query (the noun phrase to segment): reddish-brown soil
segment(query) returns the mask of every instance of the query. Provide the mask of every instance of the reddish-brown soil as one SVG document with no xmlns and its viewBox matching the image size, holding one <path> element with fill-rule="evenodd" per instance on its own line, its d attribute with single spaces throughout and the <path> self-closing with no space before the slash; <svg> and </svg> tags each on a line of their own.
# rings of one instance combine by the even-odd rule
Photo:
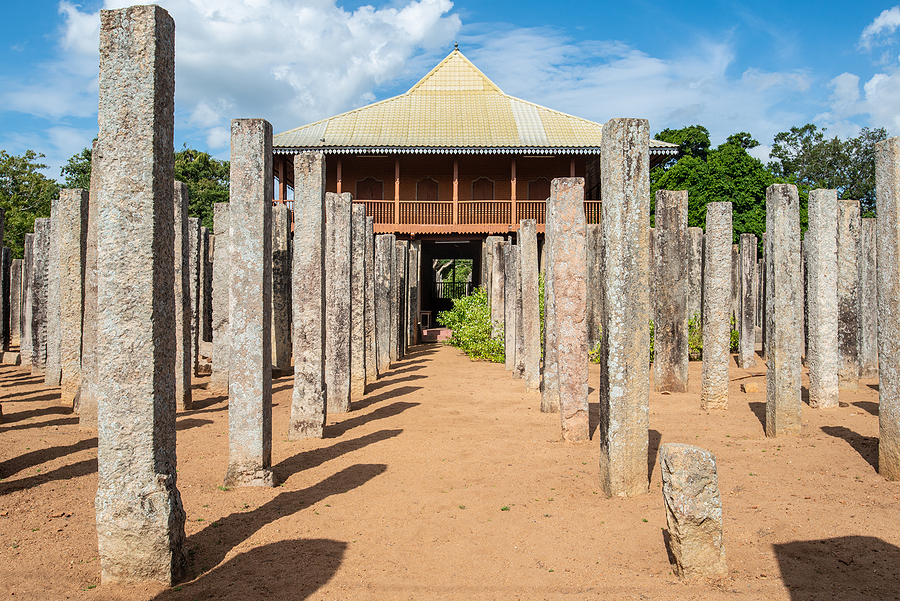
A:
<svg viewBox="0 0 900 601">
<path fill-rule="evenodd" d="M 195 381 L 195 410 L 178 413 L 178 484 L 187 514 L 188 577 L 174 588 L 100 586 L 93 503 L 96 484 L 96 437 L 78 431 L 77 417 L 59 403 L 59 394 L 19 367 L 0 366 L 0 392 L 4 417 L 0 431 L 0 597 L 6 599 L 110 599 L 115 600 L 298 599 L 891 599 L 900 598 L 900 486 L 877 475 L 878 398 L 875 381 L 863 381 L 860 392 L 841 394 L 848 406 L 826 412 L 803 407 L 803 433 L 798 437 L 767 439 L 763 432 L 765 381 L 763 368 L 746 371 L 732 367 L 730 409 L 720 412 L 699 411 L 700 363 L 692 363 L 690 394 L 651 395 L 651 455 L 661 442 L 688 442 L 717 454 L 730 576 L 717 582 L 682 583 L 673 576 L 664 542 L 665 521 L 658 466 L 653 455 L 649 493 L 635 498 L 605 498 L 598 488 L 598 438 L 583 444 L 561 443 L 559 416 L 539 413 L 540 397 L 495 364 L 471 362 L 453 347 L 418 346 L 358 400 L 350 414 L 330 416 L 324 440 L 286 441 L 292 379 L 275 381 L 273 467 L 280 485 L 273 489 L 222 490 L 227 448 L 227 399 L 209 397 Z M 596 429 L 598 370 L 592 365 L 590 401 Z M 758 381 L 761 393 L 743 394 L 740 383 Z"/>
</svg>

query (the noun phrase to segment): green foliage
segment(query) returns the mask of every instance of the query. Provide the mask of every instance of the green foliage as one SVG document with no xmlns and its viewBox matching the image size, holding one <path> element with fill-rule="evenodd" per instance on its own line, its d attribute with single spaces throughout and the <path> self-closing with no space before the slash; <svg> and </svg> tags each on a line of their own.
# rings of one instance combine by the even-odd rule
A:
<svg viewBox="0 0 900 601">
<path fill-rule="evenodd" d="M 437 316 L 437 322 L 453 331 L 449 344 L 458 347 L 471 358 L 486 360 L 498 363 L 505 363 L 505 356 L 504 341 L 503 337 L 491 338 L 491 317 L 486 292 L 483 287 L 479 287 L 472 295 L 452 300 L 453 308 L 448 311 L 442 311 Z"/>
<path fill-rule="evenodd" d="M 88 190 L 90 189 L 92 150 L 91 148 L 85 148 L 78 153 L 69 158 L 67 164 L 61 168 L 61 175 L 64 179 L 63 187 L 68 188 L 78 188 Z"/>
<path fill-rule="evenodd" d="M 58 197 L 59 187 L 57 183 L 43 175 L 40 170 L 48 167 L 36 161 L 44 156 L 28 149 L 23 156 L 11 155 L 0 149 L 0 207 L 6 211 L 6 223 L 3 244 L 10 247 L 14 258 L 23 258 L 25 234 L 33 231 L 34 220 L 39 217 L 49 217 L 52 199 Z"/>
<path fill-rule="evenodd" d="M 688 325 L 688 336 L 689 360 L 697 361 L 702 360 L 703 337 L 702 336 L 702 316 L 698 311 L 690 319 Z"/>
<path fill-rule="evenodd" d="M 653 320 L 649 320 L 648 325 L 649 323 L 650 347 L 649 355 L 651 364 L 655 358 L 655 344 L 654 346 L 655 338 L 655 325 Z"/>
<path fill-rule="evenodd" d="M 196 217 L 201 220 L 201 224 L 213 232 L 213 215 L 215 203 L 228 202 L 229 198 L 230 174 L 230 163 L 213 158 L 208 153 L 189 148 L 184 145 L 182 150 L 175 153 L 175 179 L 186 183 L 189 191 L 190 199 L 189 213 L 191 217 Z"/>
<path fill-rule="evenodd" d="M 736 329 L 736 324 L 735 317 L 732 315 L 730 323 L 731 328 L 730 335 L 730 352 L 734 353 L 738 352 L 739 346 L 739 333 Z"/>
</svg>

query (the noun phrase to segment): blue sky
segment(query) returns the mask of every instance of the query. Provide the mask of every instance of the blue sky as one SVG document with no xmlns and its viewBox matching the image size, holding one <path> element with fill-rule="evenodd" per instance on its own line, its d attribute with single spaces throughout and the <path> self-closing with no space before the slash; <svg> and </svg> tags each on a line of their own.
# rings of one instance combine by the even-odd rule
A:
<svg viewBox="0 0 900 601">
<path fill-rule="evenodd" d="M 264 117 L 279 132 L 406 91 L 459 43 L 460 49 L 506 93 L 600 123 L 612 117 L 648 117 L 652 132 L 694 124 L 707 126 L 716 145 L 732 133 L 748 130 L 762 145 L 754 153 L 764 159 L 776 133 L 812 121 L 833 135 L 855 135 L 862 126 L 882 127 L 900 136 L 900 6 L 880 2 L 828 3 L 770 1 L 693 3 L 620 0 L 616 2 L 395 0 L 376 4 L 327 0 L 159 0 L 176 20 L 176 147 L 186 144 L 228 158 L 228 122 L 234 117 Z M 0 149 L 18 155 L 29 149 L 45 154 L 49 177 L 59 177 L 59 167 L 96 136 L 99 9 L 129 5 L 114 0 L 34 1 L 0 3 L 3 36 L 0 45 Z"/>
</svg>

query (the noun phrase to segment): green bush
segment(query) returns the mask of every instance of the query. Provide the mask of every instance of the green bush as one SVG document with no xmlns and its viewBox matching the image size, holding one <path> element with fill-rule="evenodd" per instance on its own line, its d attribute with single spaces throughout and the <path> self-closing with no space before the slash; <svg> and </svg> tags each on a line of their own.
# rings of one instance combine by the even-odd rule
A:
<svg viewBox="0 0 900 601">
<path fill-rule="evenodd" d="M 698 311 L 690 319 L 688 325 L 688 336 L 689 360 L 697 361 L 702 360 L 703 337 L 702 334 L 702 319 L 701 315 Z"/>
<path fill-rule="evenodd" d="M 459 348 L 471 358 L 501 363 L 505 363 L 504 337 L 491 338 L 491 325 L 490 310 L 485 289 L 481 286 L 471 295 L 453 300 L 453 308 L 448 311 L 442 311 L 437 316 L 436 321 L 454 332 L 448 344 Z"/>
</svg>

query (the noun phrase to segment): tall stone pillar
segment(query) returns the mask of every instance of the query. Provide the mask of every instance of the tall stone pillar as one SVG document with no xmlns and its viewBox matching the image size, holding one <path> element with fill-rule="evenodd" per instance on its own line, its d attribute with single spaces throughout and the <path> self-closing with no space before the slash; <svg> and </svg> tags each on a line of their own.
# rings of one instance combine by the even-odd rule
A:
<svg viewBox="0 0 900 601">
<path fill-rule="evenodd" d="M 273 368 L 278 370 L 279 377 L 292 373 L 291 362 L 292 349 L 291 332 L 291 257 L 290 250 L 291 236 L 290 211 L 285 203 L 277 203 L 272 209 L 273 213 L 272 220 L 272 296 L 273 310 L 272 314 L 273 332 Z"/>
<path fill-rule="evenodd" d="M 384 374 L 389 370 L 391 361 L 391 315 L 392 307 L 391 300 L 392 282 L 394 261 L 393 261 L 395 238 L 393 234 L 375 235 L 375 279 L 376 341 L 377 367 L 379 374 Z"/>
<path fill-rule="evenodd" d="M 879 404 L 879 473 L 888 480 L 900 481 L 900 138 L 894 137 L 876 144 L 875 149 L 876 175 L 876 187 L 878 214 L 876 224 L 878 307 Z"/>
<path fill-rule="evenodd" d="M 602 274 L 603 264 L 601 260 L 602 244 L 602 229 L 600 224 L 586 224 L 587 265 L 587 293 L 586 326 L 589 348 L 593 349 L 601 338 L 600 333 L 602 318 Z M 522 229 L 520 224 L 519 237 L 522 238 Z"/>
<path fill-rule="evenodd" d="M 516 299 L 517 285 L 516 271 L 517 267 L 517 247 L 511 243 L 503 245 L 504 283 L 504 336 L 505 358 L 505 370 L 514 372 L 516 360 L 516 324 L 517 320 L 516 311 L 517 297 Z"/>
<path fill-rule="evenodd" d="M 738 368 L 747 369 L 757 366 L 755 349 L 756 292 L 753 282 L 756 271 L 757 239 L 755 235 L 746 233 L 740 235 L 740 302 L 739 317 L 737 321 L 737 328 L 739 332 L 739 343 L 737 359 Z"/>
<path fill-rule="evenodd" d="M 31 365 L 33 353 L 32 349 L 33 339 L 32 319 L 33 307 L 33 286 L 34 256 L 33 252 L 34 244 L 34 233 L 29 233 L 24 236 L 23 257 L 23 286 L 22 293 L 23 297 L 22 304 L 20 356 L 22 366 Z"/>
<path fill-rule="evenodd" d="M 185 182 L 174 181 L 173 208 L 174 256 L 175 340 L 175 399 L 178 407 L 184 410 L 191 410 L 192 403 L 191 322 L 191 311 L 189 275 L 188 231 L 189 191 Z"/>
<path fill-rule="evenodd" d="M 8 247 L 3 247 L 0 259 L 0 272 L 2 272 L 2 280 L 0 280 L 0 284 L 2 284 L 2 299 L 0 299 L 0 313 L 2 313 L 2 323 L 0 323 L 0 343 L 4 352 L 8 352 L 10 349 L 11 331 L 10 327 L 11 307 L 11 270 L 12 260 L 11 249 Z"/>
<path fill-rule="evenodd" d="M 545 214 L 545 234 L 543 250 L 544 272 L 544 311 L 543 358 L 541 377 L 541 412 L 550 413 L 557 413 L 560 407 L 558 372 L 557 342 L 558 330 L 556 324 L 555 278 L 553 272 L 555 261 L 553 257 L 553 252 L 556 245 L 550 242 L 547 232 L 547 224 L 552 224 L 558 219 L 557 214 L 558 208 L 555 203 L 547 202 Z"/>
<path fill-rule="evenodd" d="M 766 436 L 799 435 L 801 423 L 801 361 L 800 338 L 797 334 L 800 317 L 800 240 L 799 201 L 796 187 L 788 184 L 777 184 L 767 187 L 766 220 L 766 316 L 767 375 Z"/>
<path fill-rule="evenodd" d="M 390 303 L 389 328 L 390 332 L 389 337 L 389 354 L 391 362 L 395 362 L 399 360 L 398 349 L 398 339 L 399 317 L 397 313 L 399 304 L 400 273 L 398 273 L 397 264 L 397 240 L 394 240 L 394 245 L 390 252 L 390 256 L 391 286 L 389 295 Z"/>
<path fill-rule="evenodd" d="M 859 372 L 859 276 L 858 270 L 860 237 L 859 232 L 861 226 L 859 200 L 838 200 L 838 211 L 837 254 L 838 258 L 838 311 L 839 379 L 840 388 L 846 390 L 856 390 L 858 386 Z"/>
<path fill-rule="evenodd" d="M 365 292 L 366 276 L 365 270 L 366 232 L 366 207 L 361 204 L 354 204 L 351 209 L 350 276 L 350 317 L 349 321 L 350 347 L 350 396 L 361 396 L 365 394 L 366 375 L 365 326 L 366 296 Z"/>
<path fill-rule="evenodd" d="M 23 259 L 14 259 L 11 261 L 10 274 L 10 345 L 21 347 L 22 286 Z"/>
<path fill-rule="evenodd" d="M 51 220 L 47 218 L 37 218 L 34 223 L 33 262 L 31 298 L 31 310 L 32 358 L 31 362 L 33 375 L 45 375 L 48 347 L 47 333 L 49 307 L 49 268 L 51 244 Z"/>
<path fill-rule="evenodd" d="M 326 303 L 326 353 L 325 376 L 327 395 L 328 413 L 344 413 L 350 411 L 350 364 L 351 276 L 350 272 L 351 256 L 351 198 L 349 193 L 337 194 L 327 192 L 325 197 L 326 219 L 326 251 L 325 255 Z"/>
<path fill-rule="evenodd" d="M 189 234 L 189 289 L 191 309 L 191 320 L 190 324 L 191 340 L 191 369 L 194 376 L 199 375 L 200 308 L 200 254 L 201 238 L 200 223 L 198 218 L 189 218 L 189 224 L 188 228 Z"/>
<path fill-rule="evenodd" d="M 601 150 L 601 180 L 603 244 L 605 261 L 604 286 L 605 309 L 601 347 L 600 416 L 599 430 L 601 438 L 600 483 L 607 496 L 631 496 L 647 492 L 649 484 L 647 460 L 649 436 L 649 324 L 650 317 L 649 276 L 650 261 L 649 248 L 649 122 L 641 119 L 612 119 L 605 124 Z"/>
<path fill-rule="evenodd" d="M 230 260 L 229 319 L 231 346 L 229 361 L 229 464 L 224 481 L 225 487 L 244 486 L 274 486 L 274 478 L 271 469 L 272 429 L 271 336 L 271 227 L 274 186 L 272 166 L 272 126 L 264 119 L 234 119 L 231 124 L 231 142 L 229 254 Z"/>
<path fill-rule="evenodd" d="M 732 204 L 728 202 L 707 203 L 706 232 L 706 249 L 704 283 L 703 334 L 703 358 L 701 388 L 701 409 L 727 409 L 730 354 L 730 327 L 733 273 L 732 248 Z"/>
<path fill-rule="evenodd" d="M 99 189 L 97 231 L 97 298 L 98 486 L 95 505 L 102 583 L 154 582 L 169 585 L 183 574 L 186 559 L 183 550 L 185 515 L 176 483 L 174 336 L 174 227 L 173 223 L 174 153 L 174 20 L 159 6 L 140 6 L 100 12 L 99 138 L 103 148 Z"/>
<path fill-rule="evenodd" d="M 488 299 L 491 313 L 492 337 L 503 336 L 503 327 L 505 315 L 505 270 L 503 245 L 509 243 L 501 239 L 496 239 L 490 248 L 490 254 L 492 261 L 490 270 L 492 279 L 490 287 L 490 295 Z"/>
<path fill-rule="evenodd" d="M 409 259 L 407 272 L 408 282 L 407 346 L 418 344 L 418 323 L 420 300 L 419 294 L 420 280 L 420 271 L 421 241 L 411 241 L 409 249 Z"/>
<path fill-rule="evenodd" d="M 406 320 L 403 316 L 407 305 L 407 274 L 409 241 L 401 240 L 395 242 L 395 253 L 394 258 L 396 281 L 394 293 L 394 311 L 392 316 L 394 344 L 396 356 L 398 360 L 402 359 L 405 355 Z"/>
<path fill-rule="evenodd" d="M 525 358 L 524 343 L 525 345 L 524 330 L 523 300 L 522 261 L 522 252 L 520 232 L 517 232 L 515 280 L 516 287 L 515 292 L 515 304 L 514 308 L 515 328 L 515 361 L 512 372 L 514 377 L 520 379 L 524 379 Z"/>
<path fill-rule="evenodd" d="M 809 405 L 814 408 L 833 408 L 838 406 L 839 400 L 838 371 L 838 324 L 837 191 L 818 189 L 810 192 L 808 205 L 809 225 L 805 240 L 805 249 L 807 253 L 809 345 L 808 355 L 809 375 Z"/>
<path fill-rule="evenodd" d="M 493 270 L 493 265 L 495 253 L 498 244 L 503 241 L 502 236 L 487 236 L 483 245 L 483 258 L 482 282 L 485 288 L 487 296 L 489 309 L 491 306 L 492 298 Z"/>
<path fill-rule="evenodd" d="M 230 278 L 229 233 L 230 226 L 229 213 L 229 203 L 215 203 L 214 208 L 214 228 L 216 232 L 216 241 L 213 265 L 213 290 L 212 295 L 213 307 L 212 314 L 213 346 L 212 369 L 207 388 L 211 394 L 228 396 L 230 342 L 229 319 L 229 286 Z"/>
<path fill-rule="evenodd" d="M 326 237 L 325 216 L 325 162 L 323 153 L 305 153 L 294 156 L 294 228 L 292 298 L 294 348 L 294 382 L 288 436 L 290 440 L 322 437 L 327 415 L 325 379 L 325 260 Z"/>
<path fill-rule="evenodd" d="M 859 276 L 860 288 L 860 320 L 859 345 L 860 378 L 878 378 L 877 321 L 877 267 L 876 218 L 865 218 L 861 220 L 860 239 Z"/>
<path fill-rule="evenodd" d="M 65 189 L 60 191 L 58 228 L 59 246 L 60 349 L 61 399 L 64 404 L 72 405 L 81 385 L 81 367 L 85 256 L 86 250 L 89 191 L 80 189 Z"/>
<path fill-rule="evenodd" d="M 97 139 L 92 146 L 90 187 L 86 241 L 82 333 L 81 370 L 81 386 L 74 409 L 79 414 L 79 430 L 86 432 L 97 431 L 98 394 L 99 396 L 97 345 L 98 311 L 98 224 L 103 150 Z"/>
<path fill-rule="evenodd" d="M 365 367 L 366 371 L 365 380 L 367 386 L 374 383 L 378 376 L 378 370 L 376 336 L 376 325 L 375 262 L 375 251 L 374 218 L 367 216 L 365 226 L 365 295 L 366 299 L 365 306 Z"/>
<path fill-rule="evenodd" d="M 539 297 L 539 286 L 536 221 L 531 219 L 520 221 L 518 237 L 522 285 L 522 312 L 524 375 L 527 389 L 538 390 L 540 386 L 540 367 L 541 351 Z"/>
<path fill-rule="evenodd" d="M 740 309 L 741 270 L 740 269 L 740 248 L 739 244 L 732 244 L 731 264 L 732 268 L 731 274 L 732 280 L 731 313 L 731 317 L 735 319 L 736 325 L 739 319 Z"/>
<path fill-rule="evenodd" d="M 210 316 L 211 310 L 210 298 L 211 294 L 210 251 L 211 242 L 209 229 L 201 225 L 198 241 L 199 252 L 198 263 L 198 370 L 199 373 L 199 352 L 200 344 L 205 341 L 211 341 L 211 320 Z"/>
<path fill-rule="evenodd" d="M 697 317 L 702 321 L 703 281 L 704 234 L 703 229 L 699 227 L 688 227 L 689 242 L 688 291 L 688 321 Z"/>
<path fill-rule="evenodd" d="M 49 248 L 47 272 L 46 343 L 47 347 L 44 374 L 44 382 L 46 386 L 56 387 L 60 385 L 61 370 L 60 299 L 60 255 L 61 251 L 59 236 L 59 199 L 53 199 L 51 207 Z"/>
<path fill-rule="evenodd" d="M 656 192 L 656 246 L 655 269 L 660 284 L 656 292 L 656 315 L 654 345 L 654 379 L 656 392 L 687 392 L 688 382 L 688 319 L 687 308 L 689 248 L 687 227 L 688 209 L 688 192 L 660 190 Z"/>
</svg>

